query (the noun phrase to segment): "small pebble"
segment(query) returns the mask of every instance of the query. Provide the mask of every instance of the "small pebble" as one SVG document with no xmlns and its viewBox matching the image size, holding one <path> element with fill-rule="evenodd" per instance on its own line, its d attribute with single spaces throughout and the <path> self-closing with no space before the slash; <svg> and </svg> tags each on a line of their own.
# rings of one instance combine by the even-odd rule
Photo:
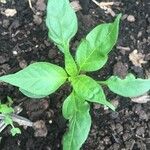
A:
<svg viewBox="0 0 150 150">
<path fill-rule="evenodd" d="M 145 131 L 144 127 L 138 127 L 136 131 L 136 134 L 140 136 L 144 136 Z"/>
<path fill-rule="evenodd" d="M 10 23 L 8 19 L 4 19 L 3 22 L 3 27 L 5 28 L 9 28 L 7 27 L 11 24 Z"/>
<path fill-rule="evenodd" d="M 120 146 L 119 144 L 115 143 L 114 142 L 113 149 L 114 150 L 119 150 Z"/>
<path fill-rule="evenodd" d="M 112 112 L 110 115 L 111 118 L 114 119 L 118 118 L 119 117 L 119 113 L 117 112 Z"/>
<path fill-rule="evenodd" d="M 102 140 L 104 141 L 106 145 L 111 144 L 111 141 L 109 137 L 107 136 Z"/>
<path fill-rule="evenodd" d="M 131 22 L 135 22 L 135 17 L 133 15 L 129 15 L 127 18 L 127 21 Z"/>
<path fill-rule="evenodd" d="M 23 68 L 27 67 L 27 62 L 25 60 L 21 60 L 19 63 L 20 68 L 25 69 Z"/>
<path fill-rule="evenodd" d="M 40 25 L 42 22 L 42 18 L 41 17 L 37 15 L 33 15 L 33 20 L 35 24 Z"/>
<path fill-rule="evenodd" d="M 16 51 L 11 52 L 14 54 L 12 55 L 17 55 L 19 53 Z"/>
<path fill-rule="evenodd" d="M 127 141 L 132 135 L 131 133 L 125 132 L 123 135 L 123 141 Z"/>
<path fill-rule="evenodd" d="M 16 9 L 9 9 L 9 8 L 5 10 L 4 14 L 8 17 L 14 17 L 12 16 L 16 15 L 17 12 Z"/>
<path fill-rule="evenodd" d="M 52 49 L 50 49 L 48 55 L 49 58 L 52 59 L 56 58 L 57 54 L 57 51 L 56 51 Z"/>
<path fill-rule="evenodd" d="M 120 77 L 121 78 L 125 78 L 128 72 L 128 65 L 123 63 L 119 61 L 119 62 L 116 63 L 113 68 L 113 74 Z"/>
<path fill-rule="evenodd" d="M 44 121 L 43 120 L 39 120 L 35 122 L 33 127 L 35 131 L 34 136 L 37 137 L 46 137 L 48 132 L 47 128 Z"/>
<path fill-rule="evenodd" d="M 116 129 L 117 133 L 119 133 L 123 131 L 123 126 L 119 123 L 116 124 Z"/>
<path fill-rule="evenodd" d="M 54 122 L 51 120 L 49 120 L 49 124 L 52 124 Z"/>
<path fill-rule="evenodd" d="M 149 119 L 149 117 L 147 113 L 143 110 L 141 110 L 139 116 L 139 117 L 141 120 L 145 120 L 148 121 Z"/>
<path fill-rule="evenodd" d="M 0 0 L 0 3 L 6 4 L 7 3 L 6 0 Z"/>
<path fill-rule="evenodd" d="M 44 43 L 47 47 L 50 46 L 50 42 L 46 40 L 44 40 Z"/>
<path fill-rule="evenodd" d="M 95 109 L 100 109 L 101 105 L 100 107 L 100 104 L 94 104 L 93 107 Z"/>
<path fill-rule="evenodd" d="M 9 59 L 10 58 L 6 55 L 1 55 L 0 58 L 0 64 L 2 64 L 8 61 Z"/>
<path fill-rule="evenodd" d="M 142 31 L 139 31 L 137 36 L 138 38 L 142 36 Z"/>
<path fill-rule="evenodd" d="M 40 11 L 44 11 L 46 9 L 46 5 L 44 0 L 37 0 L 36 5 L 36 9 Z"/>
<path fill-rule="evenodd" d="M 126 19 L 128 15 L 126 14 L 122 16 L 122 20 L 125 20 Z"/>
</svg>

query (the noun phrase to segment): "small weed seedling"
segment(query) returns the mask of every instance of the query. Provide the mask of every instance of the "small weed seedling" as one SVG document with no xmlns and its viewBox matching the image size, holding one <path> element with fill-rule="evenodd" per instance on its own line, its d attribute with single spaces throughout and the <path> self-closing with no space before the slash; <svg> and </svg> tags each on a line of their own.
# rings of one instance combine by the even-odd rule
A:
<svg viewBox="0 0 150 150">
<path fill-rule="evenodd" d="M 12 101 L 10 97 L 8 97 L 8 99 L 9 103 L 7 104 L 1 104 L 1 101 L 0 104 L 0 115 L 4 116 L 3 117 L 3 120 L 6 126 L 9 125 L 12 127 L 10 131 L 13 137 L 14 136 L 17 134 L 20 134 L 21 132 L 19 128 L 14 127 L 13 121 L 11 115 L 13 112 L 14 114 L 14 110 L 11 106 L 11 103 Z"/>
<path fill-rule="evenodd" d="M 115 107 L 106 99 L 104 92 L 101 85 L 109 86 L 108 87 L 111 91 L 122 96 L 127 97 L 133 97 L 141 95 L 149 91 L 150 87 L 150 79 L 136 79 L 133 74 L 128 74 L 125 79 L 121 79 L 117 76 L 113 76 L 109 77 L 107 81 L 96 81 L 89 76 L 88 77 L 85 73 L 99 70 L 105 65 L 108 59 L 108 55 L 111 50 L 115 44 L 118 38 L 119 22 L 122 15 L 118 15 L 113 23 L 103 24 L 99 25 L 92 30 L 81 42 L 78 47 L 76 52 L 75 59 L 72 56 L 69 50 L 69 45 L 70 41 L 77 31 L 77 18 L 73 10 L 69 4 L 69 0 L 48 0 L 47 9 L 46 25 L 47 25 L 49 31 L 48 34 L 49 38 L 57 45 L 59 49 L 64 55 L 65 65 L 65 69 L 59 66 L 46 62 L 39 62 L 31 64 L 24 69 L 14 74 L 4 76 L 0 77 L 0 81 L 3 81 L 18 87 L 21 92 L 25 95 L 32 98 L 41 98 L 53 93 L 63 84 L 67 81 L 72 86 L 72 90 L 71 94 L 67 97 L 63 104 L 62 110 L 64 118 L 69 119 L 69 129 L 65 134 L 63 138 L 63 150 L 79 150 L 87 138 L 91 125 L 91 118 L 89 113 L 90 107 L 89 102 L 93 102 L 98 103 L 104 105 L 108 107 L 114 111 Z"/>
</svg>

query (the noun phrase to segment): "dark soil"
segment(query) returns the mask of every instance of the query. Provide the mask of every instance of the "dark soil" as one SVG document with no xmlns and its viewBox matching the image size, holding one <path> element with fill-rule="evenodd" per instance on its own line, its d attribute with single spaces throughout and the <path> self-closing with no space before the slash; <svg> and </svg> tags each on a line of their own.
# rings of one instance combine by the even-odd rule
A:
<svg viewBox="0 0 150 150">
<path fill-rule="evenodd" d="M 48 40 L 47 31 L 44 20 L 45 14 L 43 4 L 40 8 L 35 1 L 33 4 L 35 13 L 30 9 L 27 0 L 11 0 L 4 4 L 0 3 L 0 76 L 6 74 L 13 73 L 35 61 L 47 61 L 64 66 L 62 54 L 57 50 L 56 46 Z M 128 98 L 123 98 L 111 93 L 106 89 L 107 96 L 114 104 L 118 105 L 117 111 L 113 112 L 102 107 L 96 104 L 91 105 L 91 113 L 93 122 L 90 134 L 86 142 L 83 146 L 83 150 L 150 150 L 150 101 L 146 104 L 139 104 L 131 102 Z M 113 11 L 117 14 L 122 13 L 123 15 L 120 28 L 120 35 L 117 43 L 110 55 L 108 63 L 102 70 L 89 74 L 96 79 L 105 79 L 114 74 L 123 77 L 129 72 L 133 73 L 138 77 L 145 78 L 150 75 L 150 23 L 150 2 L 147 0 L 120 0 L 121 4 L 118 6 L 112 6 Z M 63 87 L 54 94 L 40 101 L 25 98 L 15 87 L 2 83 L 0 85 L 0 99 L 5 101 L 8 94 L 14 101 L 14 105 L 18 105 L 21 103 L 24 110 L 20 115 L 21 115 L 33 121 L 43 120 L 45 123 L 48 131 L 46 137 L 37 137 L 33 128 L 22 128 L 22 134 L 15 137 L 10 136 L 8 128 L 1 133 L 2 139 L 0 143 L 0 150 L 61 150 L 61 140 L 67 126 L 67 122 L 62 116 L 61 109 L 63 101 L 68 94 L 68 86 Z M 111 15 L 106 13 L 92 2 L 88 3 L 90 4 L 84 5 L 84 12 L 82 11 L 77 12 L 79 23 L 79 30 L 72 42 L 71 46 L 74 52 L 76 47 L 81 39 L 94 27 L 99 24 L 105 22 L 110 22 L 114 19 Z M 147 62 L 140 67 L 134 66 L 129 59 L 129 54 L 136 49 L 144 55 Z M 8 8 L 16 8 L 17 14 L 12 17 L 7 17 L 1 13 Z M 132 15 L 135 19 L 131 20 L 127 16 Z M 120 46 L 124 47 L 128 47 L 128 49 L 120 48 Z"/>
</svg>

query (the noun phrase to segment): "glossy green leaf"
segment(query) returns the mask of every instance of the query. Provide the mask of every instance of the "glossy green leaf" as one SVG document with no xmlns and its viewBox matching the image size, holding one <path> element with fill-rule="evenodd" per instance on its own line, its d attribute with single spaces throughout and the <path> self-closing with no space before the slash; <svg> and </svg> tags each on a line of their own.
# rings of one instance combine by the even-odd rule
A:
<svg viewBox="0 0 150 150">
<path fill-rule="evenodd" d="M 90 130 L 91 124 L 91 118 L 89 112 L 89 104 L 85 101 L 78 97 L 73 93 L 64 101 L 63 108 L 63 114 L 66 119 L 69 119 L 69 129 L 65 134 L 63 138 L 63 150 L 78 150 L 80 149 L 82 145 L 85 141 L 86 140 Z"/>
<path fill-rule="evenodd" d="M 115 110 L 115 108 L 112 104 L 107 101 L 103 90 L 102 88 L 96 81 L 89 77 L 85 75 L 81 75 L 79 76 L 71 79 L 71 83 L 73 87 L 73 88 L 78 95 L 82 98 L 88 100 L 86 101 L 94 102 L 105 105 L 109 107 L 113 110 Z"/>
<path fill-rule="evenodd" d="M 5 104 L 0 104 L 0 113 L 5 114 L 9 114 L 14 112 L 13 108 L 11 107 L 9 107 Z"/>
<path fill-rule="evenodd" d="M 122 15 L 118 15 L 118 16 L 113 23 L 103 24 L 100 25 L 94 28 L 86 37 L 80 44 L 77 50 L 76 55 L 76 61 L 81 71 L 95 71 L 103 67 L 106 62 L 107 62 L 108 56 L 107 56 L 108 54 L 116 43 L 118 37 L 119 23 L 121 16 Z"/>
<path fill-rule="evenodd" d="M 24 69 L 14 74 L 8 75 L 7 75 L 0 77 L 0 81 L 3 81 L 13 85 L 19 87 L 19 88 L 34 94 L 37 95 L 48 95 L 54 92 L 66 81 L 67 77 L 66 73 L 63 68 L 53 64 L 44 62 L 39 62 L 30 65 Z"/>
<path fill-rule="evenodd" d="M 64 51 L 62 45 L 63 47 L 65 43 L 68 45 L 72 37 L 76 34 L 77 30 L 77 18 L 74 11 L 71 7 L 69 3 L 69 0 L 48 0 L 47 9 L 46 25 L 47 25 L 49 32 L 48 34 L 50 39 L 56 43 L 59 48 L 62 52 Z"/>
<path fill-rule="evenodd" d="M 119 95 L 126 97 L 134 97 L 139 96 L 145 93 L 150 90 L 150 79 L 142 79 L 138 78 L 136 79 L 133 74 L 128 74 L 125 79 L 120 79 L 119 77 L 115 76 L 110 77 L 106 82 L 105 80 L 105 82 L 111 91 Z"/>
<path fill-rule="evenodd" d="M 76 100 L 75 102 L 76 99 L 74 95 L 74 92 L 72 92 L 65 100 L 63 104 L 62 111 L 63 115 L 65 119 L 71 119 L 74 114 L 76 111 Z"/>
<path fill-rule="evenodd" d="M 67 73 L 71 76 L 76 76 L 78 73 L 78 69 L 76 63 L 73 58 L 71 54 L 70 55 L 69 47 L 66 45 L 64 48 L 64 52 L 65 56 L 64 54 L 65 60 L 65 69 Z"/>
<path fill-rule="evenodd" d="M 38 99 L 39 98 L 43 98 L 47 96 L 48 95 L 37 95 L 29 92 L 23 89 L 19 88 L 20 91 L 26 96 L 32 98 Z"/>
</svg>

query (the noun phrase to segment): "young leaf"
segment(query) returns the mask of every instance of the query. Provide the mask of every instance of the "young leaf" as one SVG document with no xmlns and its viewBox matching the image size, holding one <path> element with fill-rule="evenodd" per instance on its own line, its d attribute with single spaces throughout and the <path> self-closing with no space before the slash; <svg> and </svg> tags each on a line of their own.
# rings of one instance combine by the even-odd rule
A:
<svg viewBox="0 0 150 150">
<path fill-rule="evenodd" d="M 13 127 L 10 131 L 11 131 L 12 136 L 15 136 L 17 134 L 21 134 L 21 130 L 18 128 Z"/>
<path fill-rule="evenodd" d="M 72 76 L 77 75 L 78 72 L 76 64 L 74 60 L 69 51 L 69 43 L 71 39 L 75 34 L 77 31 L 77 19 L 74 11 L 71 7 L 69 3 L 69 0 L 48 0 L 46 24 L 49 30 L 49 38 L 52 39 L 59 48 L 65 55 L 65 68 L 68 74 Z"/>
<path fill-rule="evenodd" d="M 46 25 L 47 25 L 49 32 L 48 34 L 50 39 L 55 42 L 62 52 L 63 52 L 63 50 L 62 45 L 63 47 L 65 43 L 68 45 L 72 37 L 76 34 L 77 30 L 77 18 L 74 11 L 71 7 L 69 3 L 69 0 L 48 0 L 47 9 Z"/>
<path fill-rule="evenodd" d="M 65 60 L 65 69 L 67 73 L 71 76 L 75 76 L 78 75 L 78 69 L 76 64 L 71 54 L 70 55 L 69 47 L 66 45 L 64 48 L 64 52 L 65 56 L 64 54 Z"/>
<path fill-rule="evenodd" d="M 150 79 L 142 79 L 138 78 L 136 79 L 133 74 L 128 74 L 128 76 L 124 79 L 120 79 L 119 77 L 115 76 L 110 77 L 106 82 L 105 80 L 106 85 L 108 86 L 111 91 L 119 95 L 126 97 L 134 97 L 142 95 L 148 91 L 150 90 Z"/>
<path fill-rule="evenodd" d="M 13 125 L 13 121 L 10 115 L 6 115 L 5 114 L 4 121 L 6 125 Z"/>
<path fill-rule="evenodd" d="M 65 101 L 63 105 L 63 114 L 66 119 L 69 119 L 69 129 L 66 133 L 63 138 L 63 150 L 79 150 L 87 138 L 88 134 L 90 130 L 91 124 L 91 118 L 89 112 L 89 104 L 85 101 L 81 99 L 78 97 L 76 97 L 75 93 L 71 93 L 71 94 Z"/>
<path fill-rule="evenodd" d="M 14 112 L 13 108 L 11 107 L 9 107 L 5 104 L 0 104 L 0 113 L 5 114 L 9 114 Z"/>
<path fill-rule="evenodd" d="M 63 104 L 62 112 L 65 119 L 71 119 L 72 117 L 76 111 L 76 100 L 75 102 L 76 99 L 73 91 L 65 100 Z"/>
<path fill-rule="evenodd" d="M 19 87 L 19 88 L 34 94 L 37 95 L 44 95 L 46 96 L 54 92 L 66 81 L 67 77 L 67 75 L 63 68 L 53 64 L 44 62 L 39 62 L 30 65 L 24 69 L 14 74 L 8 75 L 7 75 L 0 77 L 0 81 L 3 81 L 13 85 Z"/>
<path fill-rule="evenodd" d="M 85 75 L 82 75 L 78 76 L 75 78 L 73 78 L 71 79 L 71 83 L 73 87 L 73 88 L 75 91 L 79 96 L 80 97 L 87 100 L 87 101 L 99 103 L 105 105 L 109 107 L 113 110 L 115 110 L 115 108 L 112 104 L 107 101 L 104 93 L 102 88 L 96 81 L 89 77 Z"/>
<path fill-rule="evenodd" d="M 106 24 L 102 24 L 94 28 L 86 37 L 87 38 L 83 40 L 79 46 L 76 53 L 76 61 L 79 67 L 79 70 L 84 71 L 95 71 L 103 67 L 104 65 L 107 61 L 108 57 L 107 55 L 111 50 L 115 44 L 117 40 L 118 37 L 119 23 L 121 17 L 121 13 L 115 20 L 113 23 Z"/>
<path fill-rule="evenodd" d="M 8 104 L 9 107 L 11 107 L 13 103 L 13 101 L 11 97 L 7 96 L 7 101 L 9 101 L 5 104 Z"/>
</svg>

